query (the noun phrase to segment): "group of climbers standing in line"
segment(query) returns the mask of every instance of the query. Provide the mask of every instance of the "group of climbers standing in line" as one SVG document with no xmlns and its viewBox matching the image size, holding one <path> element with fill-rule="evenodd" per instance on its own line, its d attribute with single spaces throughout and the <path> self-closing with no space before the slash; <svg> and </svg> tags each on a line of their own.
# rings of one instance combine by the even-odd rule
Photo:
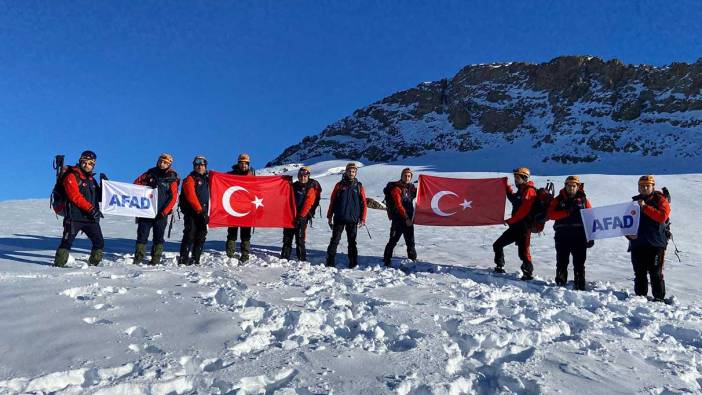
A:
<svg viewBox="0 0 702 395">
<path fill-rule="evenodd" d="M 655 178 L 646 174 L 638 180 L 638 194 L 631 198 L 639 204 L 642 213 L 637 235 L 628 237 L 635 278 L 635 294 L 647 296 L 649 277 L 654 299 L 661 300 L 666 296 L 663 272 L 665 253 L 669 237 L 667 223 L 670 213 L 670 206 L 665 194 L 655 189 Z M 99 209 L 101 188 L 93 173 L 97 157 L 93 151 L 83 151 L 76 166 L 67 167 L 57 182 L 65 194 L 65 203 L 62 240 L 55 254 L 54 266 L 66 266 L 71 248 L 77 234 L 82 231 L 93 243 L 88 263 L 95 266 L 102 260 L 104 240 L 99 222 L 102 215 Z M 555 220 L 556 284 L 563 286 L 567 283 L 569 262 L 572 255 L 575 290 L 585 290 L 585 265 L 587 250 L 595 244 L 587 241 L 580 210 L 592 207 L 579 176 L 569 176 L 558 194 L 551 200 L 547 210 L 548 219 Z M 366 195 L 362 184 L 357 178 L 358 168 L 355 163 L 348 163 L 341 179 L 333 188 L 327 213 L 328 224 L 332 233 L 326 253 L 325 265 L 334 267 L 338 245 L 344 232 L 347 236 L 349 268 L 358 266 L 357 229 L 365 225 L 367 213 Z M 505 273 L 504 247 L 515 242 L 521 260 L 522 280 L 532 280 L 534 268 L 530 252 L 532 218 L 531 213 L 537 194 L 529 168 L 519 167 L 513 173 L 516 191 L 506 184 L 506 195 L 512 206 L 511 217 L 503 222 L 508 227 L 493 244 L 495 273 Z M 158 189 L 158 205 L 156 218 L 137 218 L 137 235 L 134 264 L 143 263 L 149 234 L 154 230 L 150 264 L 159 264 L 162 256 L 167 219 L 178 200 L 178 174 L 172 169 L 173 157 L 165 153 L 160 155 L 155 166 L 138 177 L 133 183 Z M 179 207 L 184 215 L 184 228 L 178 263 L 184 265 L 199 264 L 207 233 L 209 201 L 209 178 L 206 157 L 196 156 L 192 163 L 193 169 L 183 182 Z M 384 190 L 390 227 L 390 235 L 383 254 L 384 265 L 390 266 L 394 248 L 401 237 L 405 240 L 408 259 L 417 259 L 412 221 L 417 190 L 412 182 L 413 174 L 410 168 L 404 168 L 398 181 L 389 182 Z M 281 258 L 291 258 L 293 239 L 296 245 L 296 255 L 299 260 L 307 260 L 305 244 L 307 226 L 319 202 L 322 190 L 318 182 L 310 178 L 310 168 L 301 167 L 292 186 L 297 213 L 293 227 L 284 229 Z M 228 257 L 234 257 L 236 240 L 240 234 L 240 261 L 245 262 L 249 259 L 252 227 L 229 227 L 224 250 Z M 241 153 L 229 174 L 255 177 L 255 170 L 251 168 L 249 155 Z M 101 173 L 100 180 L 108 177 Z"/>
</svg>

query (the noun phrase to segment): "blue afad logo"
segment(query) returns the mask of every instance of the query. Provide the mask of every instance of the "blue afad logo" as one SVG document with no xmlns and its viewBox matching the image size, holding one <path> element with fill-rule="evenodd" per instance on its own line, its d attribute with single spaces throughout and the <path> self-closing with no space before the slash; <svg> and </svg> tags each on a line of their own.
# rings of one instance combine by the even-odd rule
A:
<svg viewBox="0 0 702 395">
<path fill-rule="evenodd" d="M 622 217 L 605 217 L 600 221 L 599 219 L 595 219 L 593 223 L 592 232 L 593 233 L 597 232 L 598 230 L 601 231 L 620 228 L 631 228 L 634 223 L 634 217 L 630 215 L 626 215 Z"/>
<path fill-rule="evenodd" d="M 151 202 L 149 198 L 143 197 L 140 198 L 136 196 L 122 195 L 113 195 L 109 203 L 109 207 L 115 205 L 120 207 L 124 207 L 142 209 L 149 209 L 151 206 Z"/>
</svg>

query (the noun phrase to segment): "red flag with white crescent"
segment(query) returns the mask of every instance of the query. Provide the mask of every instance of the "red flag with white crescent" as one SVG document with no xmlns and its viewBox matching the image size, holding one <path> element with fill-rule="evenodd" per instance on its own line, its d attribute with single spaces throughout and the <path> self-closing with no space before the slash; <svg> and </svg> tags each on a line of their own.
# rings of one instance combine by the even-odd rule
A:
<svg viewBox="0 0 702 395">
<path fill-rule="evenodd" d="M 296 213 L 292 186 L 288 178 L 281 176 L 242 176 L 210 171 L 210 215 L 209 227 L 256 227 L 289 228 L 294 227 L 294 220 Z"/>
<path fill-rule="evenodd" d="M 504 220 L 507 178 L 469 179 L 462 179 L 420 175 L 418 193 L 414 218 L 414 224 L 440 226 L 473 226 L 503 224 Z"/>
</svg>

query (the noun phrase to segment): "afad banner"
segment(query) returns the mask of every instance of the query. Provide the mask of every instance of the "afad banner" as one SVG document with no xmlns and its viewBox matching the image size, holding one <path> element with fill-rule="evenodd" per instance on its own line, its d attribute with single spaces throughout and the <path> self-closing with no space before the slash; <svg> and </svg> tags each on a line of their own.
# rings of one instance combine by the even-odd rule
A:
<svg viewBox="0 0 702 395">
<path fill-rule="evenodd" d="M 640 221 L 640 207 L 637 202 L 629 202 L 619 204 L 580 210 L 583 223 L 588 241 L 600 239 L 633 235 L 637 234 Z"/>
<path fill-rule="evenodd" d="M 122 216 L 148 218 L 155 218 L 157 214 L 157 189 L 145 186 L 113 181 L 102 180 L 102 199 L 101 210 L 103 214 L 108 214 Z"/>
<path fill-rule="evenodd" d="M 296 212 L 292 186 L 289 178 L 282 176 L 240 176 L 210 171 L 210 216 L 209 227 L 257 227 L 292 228 Z"/>
</svg>

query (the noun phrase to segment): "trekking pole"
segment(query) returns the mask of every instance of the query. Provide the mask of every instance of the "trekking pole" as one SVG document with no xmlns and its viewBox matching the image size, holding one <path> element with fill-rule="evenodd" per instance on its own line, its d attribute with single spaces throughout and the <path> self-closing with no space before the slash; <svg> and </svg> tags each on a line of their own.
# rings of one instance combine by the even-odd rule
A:
<svg viewBox="0 0 702 395">
<path fill-rule="evenodd" d="M 672 241 L 675 248 L 674 252 L 680 263 L 682 262 L 679 253 L 681 252 L 678 248 L 676 244 L 672 235 L 671 236 L 671 241 Z"/>
<path fill-rule="evenodd" d="M 170 240 L 171 234 L 171 233 L 174 221 L 174 217 L 173 213 L 171 213 L 170 218 L 170 222 L 168 230 L 167 238 L 169 238 Z"/>
<path fill-rule="evenodd" d="M 366 229 L 370 239 L 372 240 L 372 237 L 370 232 L 366 224 L 364 222 L 364 225 L 363 225 Z"/>
</svg>

